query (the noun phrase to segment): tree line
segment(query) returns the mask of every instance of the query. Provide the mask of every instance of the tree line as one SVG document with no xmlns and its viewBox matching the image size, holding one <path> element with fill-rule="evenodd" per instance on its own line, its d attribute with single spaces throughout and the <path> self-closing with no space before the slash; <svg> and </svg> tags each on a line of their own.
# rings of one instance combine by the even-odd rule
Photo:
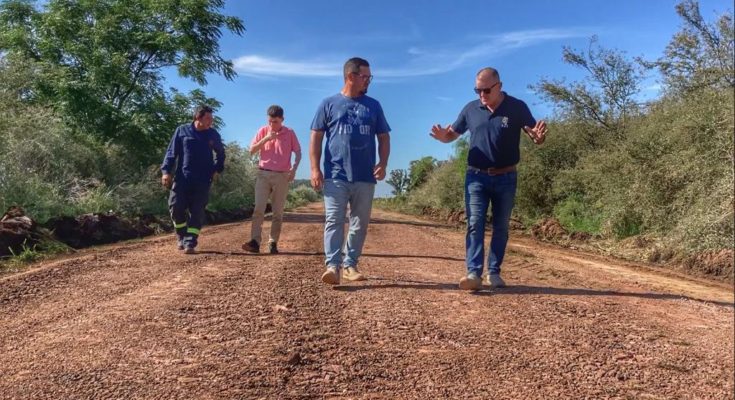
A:
<svg viewBox="0 0 735 400">
<path fill-rule="evenodd" d="M 50 0 L 41 7 L 33 0 L 5 0 L 0 3 L 0 108 L 6 116 L 5 127 L 0 132 L 0 211 L 19 204 L 40 223 L 53 216 L 112 211 L 127 214 L 166 214 L 166 191 L 160 187 L 158 166 L 171 134 L 179 124 L 191 121 L 193 108 L 198 104 L 206 104 L 217 110 L 222 104 L 199 88 L 186 93 L 165 86 L 164 71 L 169 68 L 201 85 L 206 84 L 208 75 L 217 74 L 231 81 L 236 75 L 232 62 L 222 57 L 219 42 L 225 30 L 240 36 L 245 30 L 242 19 L 222 14 L 224 0 L 156 0 L 108 0 L 90 1 Z M 248 151 L 235 143 L 228 143 L 226 174 L 214 185 L 209 208 L 215 210 L 248 206 L 253 204 L 254 166 Z M 301 189 L 290 196 L 293 205 L 315 194 Z M 222 127 L 223 121 L 215 118 L 214 127 Z"/>
</svg>

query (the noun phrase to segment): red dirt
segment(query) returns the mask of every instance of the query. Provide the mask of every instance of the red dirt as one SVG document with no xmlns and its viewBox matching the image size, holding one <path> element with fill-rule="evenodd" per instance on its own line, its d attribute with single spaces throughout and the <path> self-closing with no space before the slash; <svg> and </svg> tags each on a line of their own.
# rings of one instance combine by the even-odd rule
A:
<svg viewBox="0 0 735 400">
<path fill-rule="evenodd" d="M 88 250 L 71 257 L 37 264 L 26 271 L 0 277 L 0 399 L 166 398 L 171 399 L 291 398 L 430 399 L 444 398 L 553 399 L 565 398 L 732 399 L 734 387 L 733 288 L 727 285 L 512 237 L 503 274 L 510 287 L 470 293 L 457 290 L 456 283 L 464 271 L 464 232 L 455 228 L 375 210 L 360 267 L 371 279 L 330 288 L 318 280 L 323 268 L 321 206 L 313 205 L 286 215 L 280 255 L 251 255 L 238 250 L 249 231 L 249 222 L 204 228 L 199 255 L 187 256 L 176 251 L 174 237 L 169 235 Z"/>
</svg>

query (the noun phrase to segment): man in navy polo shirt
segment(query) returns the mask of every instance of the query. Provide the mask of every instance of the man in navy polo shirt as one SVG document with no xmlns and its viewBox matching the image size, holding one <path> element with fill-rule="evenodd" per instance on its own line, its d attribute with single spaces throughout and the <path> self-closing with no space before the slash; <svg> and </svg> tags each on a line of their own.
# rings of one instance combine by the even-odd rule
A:
<svg viewBox="0 0 735 400">
<path fill-rule="evenodd" d="M 500 275 L 501 268 L 508 239 L 509 223 L 513 207 L 517 183 L 516 166 L 520 159 L 520 134 L 523 129 L 535 144 L 544 143 L 548 127 L 544 121 L 535 121 L 526 103 L 503 92 L 498 71 L 492 68 L 484 68 L 477 73 L 474 91 L 479 95 L 479 99 L 469 102 L 463 109 L 455 122 L 443 128 L 439 125 L 433 126 L 431 136 L 444 143 L 451 142 L 470 130 L 468 164 L 465 182 L 465 202 L 467 219 L 466 252 L 467 275 L 460 280 L 459 287 L 464 290 L 477 290 L 481 288 L 484 259 L 484 245 L 485 217 L 491 205 L 493 230 L 488 261 L 488 283 L 493 287 L 504 287 L 505 283 Z"/>
<path fill-rule="evenodd" d="M 390 148 L 389 127 L 379 102 L 365 94 L 372 79 L 369 63 L 361 58 L 350 58 L 343 67 L 344 85 L 340 93 L 324 99 L 318 108 L 311 126 L 310 156 L 311 164 L 311 184 L 317 191 L 323 187 L 325 210 L 324 242 L 326 271 L 322 274 L 322 281 L 328 284 L 339 284 L 341 268 L 345 279 L 355 281 L 367 279 L 356 268 L 367 233 L 376 181 L 385 179 Z M 349 230 L 343 258 L 344 228 L 348 205 L 350 210 L 349 217 Z M 320 166 L 322 141 L 326 137 L 323 173 Z M 376 139 L 378 158 L 376 163 Z"/>
<path fill-rule="evenodd" d="M 198 238 L 204 219 L 204 211 L 209 198 L 209 190 L 215 175 L 222 172 L 224 168 L 225 152 L 219 133 L 211 127 L 213 122 L 213 109 L 202 104 L 195 109 L 193 122 L 179 126 L 173 135 L 167 150 L 161 167 L 162 173 L 162 185 L 171 189 L 169 199 L 169 209 L 176 230 L 179 250 L 184 250 L 186 254 L 195 254 Z M 171 175 L 175 167 L 175 178 Z M 216 153 L 216 161 L 212 156 Z"/>
</svg>

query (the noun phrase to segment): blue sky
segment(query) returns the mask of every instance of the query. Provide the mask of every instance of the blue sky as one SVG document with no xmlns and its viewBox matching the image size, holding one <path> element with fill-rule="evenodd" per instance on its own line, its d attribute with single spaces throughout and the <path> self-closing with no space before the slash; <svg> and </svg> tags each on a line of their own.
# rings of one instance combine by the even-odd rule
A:
<svg viewBox="0 0 735 400">
<path fill-rule="evenodd" d="M 239 75 L 233 82 L 211 75 L 204 91 L 224 103 L 218 114 L 227 125 L 220 131 L 225 141 L 248 145 L 259 127 L 265 124 L 267 106 L 279 103 L 285 110 L 285 124 L 295 130 L 304 150 L 304 157 L 296 178 L 309 178 L 308 144 L 310 123 L 321 99 L 338 92 L 342 86 L 341 70 L 345 59 L 356 56 L 369 60 L 374 78 L 368 94 L 381 102 L 391 129 L 392 150 L 388 169 L 407 168 L 410 161 L 426 155 L 445 160 L 451 155 L 453 146 L 439 143 L 428 136 L 431 125 L 452 123 L 465 103 L 477 97 L 472 91 L 475 73 L 482 67 L 491 66 L 498 69 L 506 92 L 527 102 L 537 119 L 550 117 L 554 110 L 527 87 L 544 78 L 578 80 L 582 72 L 562 62 L 562 46 L 586 50 L 591 36 L 596 35 L 603 47 L 621 50 L 631 57 L 658 58 L 681 25 L 673 0 L 565 1 L 425 1 L 375 0 L 358 2 L 330 1 L 243 0 L 227 2 L 224 14 L 241 17 L 247 30 L 241 38 L 226 32 L 221 41 L 223 56 L 233 60 Z M 707 21 L 733 7 L 730 1 L 700 0 L 700 11 Z M 188 91 L 197 85 L 174 75 L 167 76 L 167 85 Z M 658 95 L 656 78 L 652 76 L 640 96 L 650 98 Z M 389 195 L 390 187 L 383 183 L 378 186 L 376 195 Z"/>
</svg>

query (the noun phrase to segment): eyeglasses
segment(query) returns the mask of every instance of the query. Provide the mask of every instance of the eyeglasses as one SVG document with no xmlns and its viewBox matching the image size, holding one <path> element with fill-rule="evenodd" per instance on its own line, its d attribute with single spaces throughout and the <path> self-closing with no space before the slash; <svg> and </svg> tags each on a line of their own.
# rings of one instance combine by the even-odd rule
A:
<svg viewBox="0 0 735 400">
<path fill-rule="evenodd" d="M 493 88 L 499 84 L 501 82 L 497 82 L 488 88 L 474 88 L 474 92 L 479 95 L 479 94 L 483 93 L 484 94 L 489 94 L 491 93 Z"/>
<path fill-rule="evenodd" d="M 371 82 L 373 78 L 373 76 L 371 75 L 365 75 L 354 72 L 353 73 L 353 74 L 359 77 L 368 82 Z"/>
</svg>

